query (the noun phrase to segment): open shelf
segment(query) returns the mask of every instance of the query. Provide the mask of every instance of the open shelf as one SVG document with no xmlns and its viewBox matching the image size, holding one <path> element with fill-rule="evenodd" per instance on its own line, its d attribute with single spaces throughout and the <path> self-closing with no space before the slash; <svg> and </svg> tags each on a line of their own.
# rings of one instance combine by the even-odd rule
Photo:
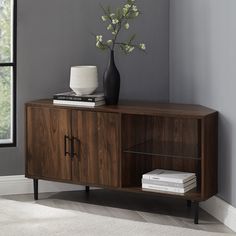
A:
<svg viewBox="0 0 236 236">
<path fill-rule="evenodd" d="M 124 150 L 124 153 L 127 153 L 145 155 L 163 157 L 172 158 L 187 159 L 191 159 L 199 161 L 201 160 L 201 157 L 200 157 L 198 145 L 194 144 L 181 143 L 179 142 L 161 141 L 149 140 L 149 141 L 138 144 Z"/>
<path fill-rule="evenodd" d="M 201 199 L 201 193 L 195 189 L 193 189 L 189 191 L 188 192 L 183 194 L 173 193 L 158 191 L 154 190 L 142 189 L 142 187 L 129 187 L 125 188 L 121 188 L 120 190 L 125 191 L 137 193 L 150 194 L 154 194 L 158 196 L 161 196 L 173 198 L 177 198 L 189 200 L 189 199 L 197 201 Z"/>
</svg>

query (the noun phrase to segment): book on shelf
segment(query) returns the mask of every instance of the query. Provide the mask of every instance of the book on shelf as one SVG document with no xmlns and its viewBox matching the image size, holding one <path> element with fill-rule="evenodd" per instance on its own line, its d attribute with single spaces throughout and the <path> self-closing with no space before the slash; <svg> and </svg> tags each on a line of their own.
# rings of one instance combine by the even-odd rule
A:
<svg viewBox="0 0 236 236">
<path fill-rule="evenodd" d="M 192 184 L 196 183 L 196 178 L 193 179 L 188 181 L 184 183 L 175 183 L 166 181 L 152 180 L 146 179 L 142 179 L 142 184 L 149 184 L 159 186 L 177 187 L 178 188 L 185 188 Z"/>
<path fill-rule="evenodd" d="M 78 95 L 72 91 L 69 92 L 61 93 L 60 93 L 53 95 L 53 99 L 56 100 L 61 100 L 76 101 L 91 102 L 95 102 L 104 100 L 104 93 L 96 93 L 89 95 Z"/>
<path fill-rule="evenodd" d="M 91 108 L 104 105 L 105 104 L 105 100 L 104 100 L 93 102 L 76 101 L 64 100 L 60 100 L 54 99 L 53 102 L 53 104 L 60 105 L 76 106 L 83 107 L 87 107 Z"/>
<path fill-rule="evenodd" d="M 195 188 L 196 187 L 196 183 L 194 183 L 184 188 L 174 187 L 164 186 L 160 186 L 152 184 L 148 184 L 144 183 L 143 185 L 142 183 L 142 188 L 145 189 L 154 190 L 163 192 L 180 193 L 185 193 Z"/>
<path fill-rule="evenodd" d="M 197 177 L 195 173 L 182 172 L 178 171 L 159 169 L 157 169 L 145 174 L 143 174 L 143 179 L 155 180 L 164 181 L 175 183 L 184 183 Z"/>
</svg>

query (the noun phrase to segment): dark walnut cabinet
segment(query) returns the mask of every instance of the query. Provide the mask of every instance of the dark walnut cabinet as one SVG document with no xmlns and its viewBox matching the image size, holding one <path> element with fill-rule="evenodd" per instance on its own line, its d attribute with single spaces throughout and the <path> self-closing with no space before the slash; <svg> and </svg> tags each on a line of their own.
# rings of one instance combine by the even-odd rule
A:
<svg viewBox="0 0 236 236">
<path fill-rule="evenodd" d="M 26 104 L 26 177 L 34 179 L 34 187 L 35 199 L 38 199 L 38 179 L 85 185 L 88 192 L 90 186 L 100 187 L 123 191 L 151 194 L 166 197 L 181 198 L 187 200 L 189 206 L 193 202 L 195 211 L 194 222 L 198 224 L 198 206 L 199 202 L 206 200 L 217 193 L 218 115 L 216 111 L 199 105 L 167 104 L 136 102 L 122 102 L 117 106 L 103 106 L 95 108 L 88 108 L 61 106 L 53 105 L 52 100 L 38 100 Z M 190 172 L 195 172 L 197 177 L 197 188 L 184 194 L 174 194 L 152 191 L 142 190 L 141 185 L 142 174 L 158 168 Z"/>
<path fill-rule="evenodd" d="M 74 183 L 94 185 L 101 185 L 113 187 L 120 187 L 119 158 L 120 154 L 119 119 L 119 115 L 114 113 L 108 113 L 87 111 L 73 110 L 54 107 L 43 107 L 27 106 L 27 157 L 26 166 L 27 176 L 38 177 L 42 177 L 48 179 L 63 181 L 70 181 Z"/>
</svg>

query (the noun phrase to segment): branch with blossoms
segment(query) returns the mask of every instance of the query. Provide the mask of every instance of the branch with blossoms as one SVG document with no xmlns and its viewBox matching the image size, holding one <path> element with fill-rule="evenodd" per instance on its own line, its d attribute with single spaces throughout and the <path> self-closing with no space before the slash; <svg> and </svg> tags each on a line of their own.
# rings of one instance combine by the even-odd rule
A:
<svg viewBox="0 0 236 236">
<path fill-rule="evenodd" d="M 112 35 L 112 39 L 110 39 L 106 41 L 103 40 L 103 36 L 101 35 L 97 35 L 96 38 L 96 47 L 102 50 L 114 50 L 116 46 L 120 46 L 118 47 L 126 54 L 128 54 L 134 51 L 134 49 L 139 49 L 145 52 L 146 48 L 146 47 L 144 43 L 135 43 L 136 36 L 134 33 L 127 41 L 121 42 L 119 42 L 118 39 L 122 29 L 127 30 L 131 29 L 130 28 L 130 21 L 134 19 L 140 15 L 141 13 L 135 4 L 135 0 L 127 0 L 126 4 L 121 8 L 117 8 L 113 13 L 110 8 L 110 7 L 105 8 L 101 5 L 104 14 L 101 18 L 103 22 L 107 23 L 106 27 L 108 31 L 110 31 Z"/>
</svg>

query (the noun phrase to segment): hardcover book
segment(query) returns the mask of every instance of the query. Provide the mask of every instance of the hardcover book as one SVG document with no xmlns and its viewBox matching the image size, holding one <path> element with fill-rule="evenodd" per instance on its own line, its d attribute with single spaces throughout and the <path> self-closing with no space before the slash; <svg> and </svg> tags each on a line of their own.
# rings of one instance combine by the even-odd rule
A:
<svg viewBox="0 0 236 236">
<path fill-rule="evenodd" d="M 155 180 L 164 181 L 175 183 L 184 183 L 197 177 L 195 173 L 181 172 L 177 171 L 160 169 L 157 169 L 143 175 L 143 179 Z"/>
<path fill-rule="evenodd" d="M 53 95 L 53 99 L 56 100 L 60 100 L 77 101 L 91 102 L 95 102 L 99 101 L 104 100 L 104 93 L 96 93 L 89 95 L 78 95 L 73 92 L 74 91 L 69 91 L 71 92 L 60 93 Z"/>
</svg>

